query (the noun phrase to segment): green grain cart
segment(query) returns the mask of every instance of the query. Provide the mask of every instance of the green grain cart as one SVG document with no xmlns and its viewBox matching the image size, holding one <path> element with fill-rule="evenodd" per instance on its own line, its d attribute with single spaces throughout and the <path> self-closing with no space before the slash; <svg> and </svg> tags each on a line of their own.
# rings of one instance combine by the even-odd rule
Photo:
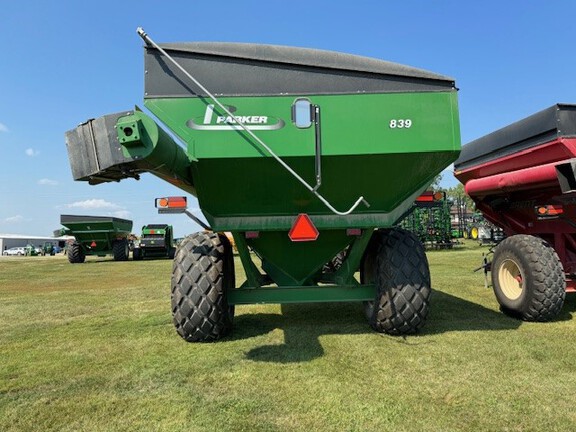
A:
<svg viewBox="0 0 576 432">
<path fill-rule="evenodd" d="M 74 179 L 96 184 L 135 178 L 148 171 L 197 198 L 210 230 L 188 236 L 176 251 L 171 286 L 174 323 L 179 334 L 188 341 L 213 341 L 231 331 L 235 305 L 255 303 L 290 303 L 346 301 L 363 301 L 366 317 L 376 331 L 397 334 L 414 333 L 425 323 L 431 290 L 428 264 L 422 245 L 412 233 L 392 227 L 433 179 L 459 155 L 460 143 L 457 92 L 452 78 L 393 63 L 340 53 L 290 47 L 232 43 L 188 43 L 156 44 L 142 29 L 138 32 L 145 42 L 145 107 L 185 145 L 181 147 L 148 115 L 137 109 L 92 119 L 65 134 Z M 223 231 L 232 232 L 246 276 L 244 283 L 236 287 L 232 249 Z M 342 265 L 333 270 L 324 265 L 346 250 Z"/>
<path fill-rule="evenodd" d="M 131 231 L 132 227 L 132 221 L 120 218 L 103 216 L 67 215 L 61 215 L 61 223 L 65 228 L 60 231 L 60 235 L 74 236 L 75 240 L 68 243 L 67 250 L 68 261 L 73 264 L 85 262 L 86 255 L 92 255 L 102 257 L 108 255 L 112 255 L 115 261 L 124 261 L 128 260 L 129 254 L 129 247 L 127 238 Z"/>
</svg>

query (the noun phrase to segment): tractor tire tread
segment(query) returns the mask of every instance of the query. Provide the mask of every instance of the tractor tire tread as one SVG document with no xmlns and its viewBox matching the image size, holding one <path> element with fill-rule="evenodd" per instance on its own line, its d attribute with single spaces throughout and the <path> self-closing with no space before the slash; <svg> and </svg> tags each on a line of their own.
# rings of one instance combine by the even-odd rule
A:
<svg viewBox="0 0 576 432">
<path fill-rule="evenodd" d="M 67 254 L 68 260 L 71 264 L 82 263 L 86 262 L 85 261 L 85 254 L 80 244 L 75 242 L 69 245 Z"/>
<path fill-rule="evenodd" d="M 375 303 L 378 307 L 374 308 L 370 322 L 371 326 L 377 331 L 393 335 L 400 335 L 416 333 L 425 323 L 429 310 L 429 301 L 431 293 L 431 287 L 429 267 L 423 246 L 418 237 L 409 231 L 395 228 L 391 229 L 375 231 L 371 248 L 371 253 L 376 253 L 376 283 L 379 292 Z"/>
<path fill-rule="evenodd" d="M 233 277 L 233 273 L 226 276 L 227 262 L 232 262 L 231 247 L 226 248 L 224 237 L 215 233 L 200 232 L 188 236 L 177 249 L 173 265 L 173 270 L 171 292 L 171 300 L 174 325 L 179 335 L 187 341 L 192 342 L 205 342 L 216 341 L 230 332 L 232 328 L 233 308 L 229 308 L 226 298 L 226 288 L 225 278 Z M 227 249 L 230 249 L 230 257 L 226 258 Z"/>
<path fill-rule="evenodd" d="M 502 310 L 506 313 L 526 321 L 536 321 L 541 322 L 550 321 L 560 313 L 565 300 L 566 286 L 562 265 L 556 252 L 549 243 L 535 236 L 521 234 L 508 237 L 498 245 L 493 265 L 494 270 L 498 267 L 500 253 L 506 251 L 515 255 L 519 262 L 525 264 L 526 282 L 531 288 L 518 311 L 508 307 L 500 301 Z M 498 298 L 497 272 L 493 270 L 492 275 L 494 288 Z"/>
<path fill-rule="evenodd" d="M 121 240 L 118 240 L 113 243 L 113 257 L 115 261 L 124 261 L 128 260 L 128 254 L 129 256 L 128 249 L 128 241 L 125 239 Z"/>
</svg>

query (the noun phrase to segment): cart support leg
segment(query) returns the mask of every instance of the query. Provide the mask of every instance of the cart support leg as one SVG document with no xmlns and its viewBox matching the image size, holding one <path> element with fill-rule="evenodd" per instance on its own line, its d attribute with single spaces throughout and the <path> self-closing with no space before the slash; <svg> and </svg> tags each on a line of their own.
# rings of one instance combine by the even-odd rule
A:
<svg viewBox="0 0 576 432">
<path fill-rule="evenodd" d="M 242 286 L 247 285 L 254 288 L 259 288 L 266 283 L 266 277 L 262 275 L 255 265 L 250 256 L 250 252 L 243 233 L 239 232 L 233 232 L 232 234 L 238 250 L 239 256 L 246 274 L 247 282 Z"/>
<path fill-rule="evenodd" d="M 362 258 L 373 233 L 373 229 L 365 229 L 361 234 L 351 245 L 346 258 L 343 262 L 342 265 L 334 275 L 334 282 L 338 285 L 344 285 L 357 283 L 354 277 L 355 272 L 358 271 Z"/>
</svg>

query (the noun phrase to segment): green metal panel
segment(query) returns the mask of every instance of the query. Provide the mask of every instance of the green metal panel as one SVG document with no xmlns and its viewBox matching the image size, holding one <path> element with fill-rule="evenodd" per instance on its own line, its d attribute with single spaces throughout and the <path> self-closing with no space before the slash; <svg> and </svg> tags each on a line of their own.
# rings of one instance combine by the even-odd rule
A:
<svg viewBox="0 0 576 432">
<path fill-rule="evenodd" d="M 305 285 L 311 283 L 318 272 L 322 269 L 323 265 L 352 242 L 355 238 L 346 235 L 346 230 L 325 230 L 320 232 L 318 239 L 314 241 L 296 242 L 290 240 L 287 231 L 264 231 L 260 233 L 258 238 L 247 240 L 248 245 L 254 249 L 262 258 L 262 267 L 277 285 Z"/>
<path fill-rule="evenodd" d="M 164 236 L 166 232 L 166 230 L 164 229 L 155 228 L 153 229 L 144 227 L 142 230 L 142 235 L 150 235 L 152 234 L 160 236 Z"/>
<path fill-rule="evenodd" d="M 267 287 L 254 289 L 248 288 L 240 288 L 228 291 L 227 300 L 229 304 L 282 303 L 334 302 L 371 301 L 375 299 L 375 285 L 325 285 L 323 286 L 307 286 L 303 287 L 299 286 L 278 288 L 272 287 Z"/>
<path fill-rule="evenodd" d="M 320 106 L 322 110 L 323 155 L 359 155 L 364 154 L 448 151 L 460 151 L 460 137 L 456 91 L 446 92 L 339 95 L 326 95 L 307 97 L 311 102 Z M 147 99 L 144 105 L 188 145 L 189 153 L 193 158 L 233 158 L 268 157 L 237 125 L 225 123 L 226 117 L 215 106 L 211 114 L 208 108 L 210 101 L 198 98 L 172 98 L 168 99 Z M 280 156 L 309 156 L 314 154 L 314 128 L 298 129 L 291 123 L 291 106 L 296 98 L 292 96 L 271 97 L 227 97 L 219 99 L 223 104 L 234 108 L 234 113 L 275 151 Z M 399 120 L 404 120 L 403 127 L 399 127 Z M 406 120 L 410 120 L 410 127 L 406 127 Z"/>
<path fill-rule="evenodd" d="M 370 208 L 360 206 L 352 215 L 338 216 L 331 214 L 321 202 L 272 159 L 252 158 L 239 161 L 232 159 L 201 160 L 194 164 L 192 170 L 195 178 L 200 206 L 210 225 L 217 230 L 239 230 L 290 229 L 298 213 L 308 213 L 318 228 L 376 227 L 390 227 L 409 208 L 413 201 L 429 184 L 438 173 L 454 159 L 454 152 L 415 155 L 411 154 L 372 155 L 323 158 L 323 183 L 319 190 L 336 208 L 346 209 L 362 194 L 370 204 Z M 287 163 L 312 183 L 314 176 L 314 158 L 296 158 L 284 158 Z"/>
<path fill-rule="evenodd" d="M 217 230 L 289 229 L 294 216 L 301 212 L 316 216 L 315 222 L 319 228 L 392 226 L 403 211 L 409 207 L 416 192 L 422 191 L 436 175 L 458 156 L 460 141 L 456 92 L 444 92 L 388 94 L 328 95 L 308 97 L 322 108 L 322 186 L 318 191 L 338 209 L 347 209 L 361 194 L 370 204 L 369 208 L 361 206 L 349 217 L 336 217 L 311 193 L 234 123 L 205 100 L 197 98 L 147 99 L 146 106 L 187 143 L 189 155 L 193 159 L 191 170 L 201 208 L 212 227 Z M 291 123 L 291 107 L 295 97 L 272 97 L 223 98 L 221 102 L 235 108 L 234 114 L 253 129 L 284 161 L 310 184 L 315 184 L 314 155 L 315 149 L 314 128 L 299 129 Z"/>
<path fill-rule="evenodd" d="M 64 234 L 74 236 L 78 242 L 84 245 L 86 252 L 90 254 L 107 253 L 112 252 L 113 242 L 117 239 L 123 239 L 127 237 L 132 228 L 132 221 L 117 218 L 88 216 L 84 218 L 81 216 L 67 216 L 63 215 L 63 218 L 69 217 L 69 219 L 61 219 L 61 223 L 66 227 Z"/>
<path fill-rule="evenodd" d="M 266 231 L 260 232 L 257 238 L 245 239 L 244 233 L 233 232 L 240 258 L 246 273 L 247 281 L 241 286 L 248 288 L 257 288 L 274 283 L 281 287 L 314 285 L 318 283 L 326 283 L 344 285 L 350 285 L 359 284 L 353 276 L 358 270 L 361 259 L 374 229 L 363 230 L 359 235 L 349 236 L 346 230 L 320 230 L 319 237 L 314 241 L 295 242 L 290 240 L 287 231 Z M 338 270 L 334 272 L 324 272 L 323 266 L 348 247 L 345 259 Z M 259 272 L 249 252 L 250 248 L 256 252 L 257 257 L 261 257 L 261 266 L 266 276 Z"/>
<path fill-rule="evenodd" d="M 102 220 L 95 220 L 95 217 L 90 217 L 86 219 L 79 219 L 76 221 L 63 221 L 62 223 L 68 230 L 68 232 L 72 232 L 72 235 L 89 238 L 94 233 L 107 233 L 113 236 L 117 235 L 126 237 L 130 232 L 132 228 L 132 221 L 126 220 L 122 220 L 115 218 L 109 218 L 103 217 Z"/>
</svg>

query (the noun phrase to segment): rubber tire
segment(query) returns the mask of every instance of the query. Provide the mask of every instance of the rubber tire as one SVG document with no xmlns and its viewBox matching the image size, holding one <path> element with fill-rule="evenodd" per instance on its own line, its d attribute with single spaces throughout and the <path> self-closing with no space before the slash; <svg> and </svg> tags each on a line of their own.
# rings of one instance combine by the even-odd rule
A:
<svg viewBox="0 0 576 432">
<path fill-rule="evenodd" d="M 495 250 L 491 268 L 492 283 L 496 298 L 503 312 L 511 316 L 527 321 L 545 322 L 554 319 L 560 312 L 563 306 L 566 294 L 566 285 L 563 268 L 556 251 L 543 239 L 529 235 L 515 235 L 505 239 L 499 243 Z M 519 296 L 512 295 L 510 289 L 510 280 L 506 281 L 506 275 L 511 274 L 507 269 L 514 266 L 519 272 L 522 283 L 518 284 Z"/>
<path fill-rule="evenodd" d="M 85 261 L 85 253 L 80 244 L 76 242 L 70 244 L 69 243 L 67 257 L 68 255 L 68 260 L 71 264 L 80 263 L 84 263 Z"/>
<path fill-rule="evenodd" d="M 127 261 L 129 257 L 129 247 L 127 239 L 118 240 L 113 243 L 113 256 L 115 261 Z"/>
<path fill-rule="evenodd" d="M 425 323 L 429 310 L 431 291 L 431 284 L 429 266 L 423 245 L 416 235 L 403 229 L 396 228 L 376 230 L 373 234 L 364 256 L 361 267 L 361 283 L 374 283 L 376 287 L 376 296 L 374 302 L 365 302 L 365 314 L 372 328 L 378 332 L 394 335 L 412 334 L 418 331 Z"/>
<path fill-rule="evenodd" d="M 135 247 L 132 252 L 133 258 L 133 260 L 138 261 L 143 259 L 143 252 L 141 248 L 137 247 Z"/>
<path fill-rule="evenodd" d="M 209 232 L 199 232 L 186 237 L 177 249 L 173 264 L 171 288 L 171 301 L 173 320 L 177 333 L 188 342 L 210 342 L 218 340 L 227 335 L 232 329 L 234 313 L 234 306 L 229 306 L 226 295 L 228 290 L 234 288 L 235 280 L 235 271 L 231 244 L 225 235 Z"/>
</svg>

